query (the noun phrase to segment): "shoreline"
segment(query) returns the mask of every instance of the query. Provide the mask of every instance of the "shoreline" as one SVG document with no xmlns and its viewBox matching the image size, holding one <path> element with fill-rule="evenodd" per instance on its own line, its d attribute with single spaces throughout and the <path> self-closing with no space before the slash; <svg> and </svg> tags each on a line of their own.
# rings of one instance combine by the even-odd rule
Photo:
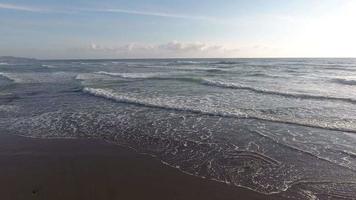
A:
<svg viewBox="0 0 356 200">
<path fill-rule="evenodd" d="M 276 195 L 265 195 L 248 189 L 194 176 L 181 172 L 180 170 L 164 164 L 159 160 L 151 156 L 137 153 L 132 149 L 109 143 L 99 139 L 39 139 L 0 133 L 0 189 L 1 199 L 65 199 L 69 200 L 73 199 L 158 199 L 180 199 L 184 200 L 195 199 L 248 199 L 283 199 Z"/>
</svg>

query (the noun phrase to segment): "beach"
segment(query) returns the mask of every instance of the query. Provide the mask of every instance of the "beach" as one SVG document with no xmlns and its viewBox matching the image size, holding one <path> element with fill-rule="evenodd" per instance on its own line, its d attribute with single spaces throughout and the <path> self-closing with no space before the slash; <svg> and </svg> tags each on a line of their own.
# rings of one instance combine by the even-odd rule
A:
<svg viewBox="0 0 356 200">
<path fill-rule="evenodd" d="M 350 59 L 186 59 L 134 60 L 18 60 L 0 67 L 0 99 L 1 167 L 2 194 L 8 199 L 28 199 L 27 194 L 34 198 L 53 199 L 266 199 L 278 199 L 277 194 L 284 199 L 355 199 L 356 183 L 356 113 L 356 95 L 350 91 L 355 87 L 350 76 L 356 76 L 355 60 Z"/>
<path fill-rule="evenodd" d="M 146 155 L 140 155 L 130 149 L 107 143 L 101 140 L 91 139 L 34 139 L 0 133 L 0 192 L 2 200 L 43 199 L 59 200 L 98 199 L 112 200 L 125 199 L 129 200 L 136 199 L 153 199 L 157 200 L 176 199 L 187 200 L 192 199 L 219 200 L 224 199 L 228 200 L 245 199 L 279 199 L 275 196 L 266 196 L 247 189 L 231 186 L 221 183 L 196 177 L 182 173 L 178 170 L 163 164 L 158 160 Z"/>
</svg>

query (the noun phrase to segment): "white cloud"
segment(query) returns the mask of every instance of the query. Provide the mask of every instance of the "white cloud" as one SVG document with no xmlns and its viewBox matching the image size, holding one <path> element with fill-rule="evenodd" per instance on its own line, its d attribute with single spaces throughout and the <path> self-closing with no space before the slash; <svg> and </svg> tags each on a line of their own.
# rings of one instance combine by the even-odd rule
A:
<svg viewBox="0 0 356 200">
<path fill-rule="evenodd" d="M 99 12 L 118 13 L 126 14 L 137 15 L 152 16 L 170 18 L 190 19 L 199 20 L 213 20 L 215 19 L 205 16 L 200 16 L 188 15 L 173 13 L 162 12 L 146 11 L 135 10 L 127 9 L 113 8 L 111 9 L 81 9 L 81 11 L 95 12 Z"/>
<path fill-rule="evenodd" d="M 35 7 L 27 6 L 12 4 L 0 3 L 0 9 L 15 10 L 19 11 L 34 12 L 43 12 L 48 11 L 48 10 Z"/>
<path fill-rule="evenodd" d="M 57 12 L 64 13 L 87 12 L 92 12 L 113 13 L 117 13 L 135 15 L 152 16 L 168 18 L 186 19 L 199 20 L 209 20 L 214 21 L 215 19 L 210 17 L 204 16 L 200 16 L 190 15 L 175 13 L 162 12 L 148 11 L 136 10 L 132 9 L 110 8 L 105 9 L 75 8 L 69 8 L 71 9 L 65 8 L 60 9 L 58 8 L 45 9 L 43 8 L 17 4 L 1 3 L 0 4 L 0 9 L 15 10 L 19 11 L 34 12 L 54 12 L 59 13 Z"/>
<path fill-rule="evenodd" d="M 233 55 L 239 49 L 229 49 L 222 45 L 210 44 L 198 42 L 187 43 L 175 41 L 166 43 L 153 45 L 151 44 L 141 44 L 133 43 L 124 45 L 116 46 L 105 46 L 92 43 L 87 50 L 103 55 L 110 55 L 114 57 L 145 57 L 149 58 L 158 57 L 218 57 L 228 57 Z"/>
<path fill-rule="evenodd" d="M 211 49 L 212 46 L 202 43 L 182 43 L 177 41 L 173 41 L 165 44 L 160 45 L 157 47 L 163 50 L 174 51 L 178 52 L 183 51 L 205 51 Z"/>
</svg>

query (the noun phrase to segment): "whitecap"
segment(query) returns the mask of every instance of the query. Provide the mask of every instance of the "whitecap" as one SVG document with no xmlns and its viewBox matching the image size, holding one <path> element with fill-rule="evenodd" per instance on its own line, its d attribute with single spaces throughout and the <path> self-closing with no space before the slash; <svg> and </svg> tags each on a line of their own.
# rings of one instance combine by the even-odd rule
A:
<svg viewBox="0 0 356 200">
<path fill-rule="evenodd" d="M 63 72 L 56 72 L 54 73 L 0 73 L 0 75 L 1 75 L 11 80 L 16 83 L 48 83 L 65 82 L 70 80 L 75 77 L 75 75 L 71 73 Z"/>
<path fill-rule="evenodd" d="M 337 79 L 333 79 L 333 82 L 343 85 L 348 85 L 352 86 L 356 85 L 356 79 L 346 78 L 335 78 Z"/>
</svg>

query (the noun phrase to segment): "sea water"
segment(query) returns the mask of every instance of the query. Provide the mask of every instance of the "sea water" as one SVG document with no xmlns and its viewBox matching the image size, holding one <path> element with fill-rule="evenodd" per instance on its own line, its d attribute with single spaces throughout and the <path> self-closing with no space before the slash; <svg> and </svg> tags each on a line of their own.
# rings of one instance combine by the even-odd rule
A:
<svg viewBox="0 0 356 200">
<path fill-rule="evenodd" d="M 356 59 L 178 59 L 144 60 L 20 60 L 9 63 L 0 61 L 0 131 L 9 133 L 38 138 L 98 138 L 135 149 L 139 152 L 152 155 L 185 173 L 251 189 L 264 194 L 282 193 L 289 189 L 295 199 L 337 198 L 356 199 Z"/>
</svg>

